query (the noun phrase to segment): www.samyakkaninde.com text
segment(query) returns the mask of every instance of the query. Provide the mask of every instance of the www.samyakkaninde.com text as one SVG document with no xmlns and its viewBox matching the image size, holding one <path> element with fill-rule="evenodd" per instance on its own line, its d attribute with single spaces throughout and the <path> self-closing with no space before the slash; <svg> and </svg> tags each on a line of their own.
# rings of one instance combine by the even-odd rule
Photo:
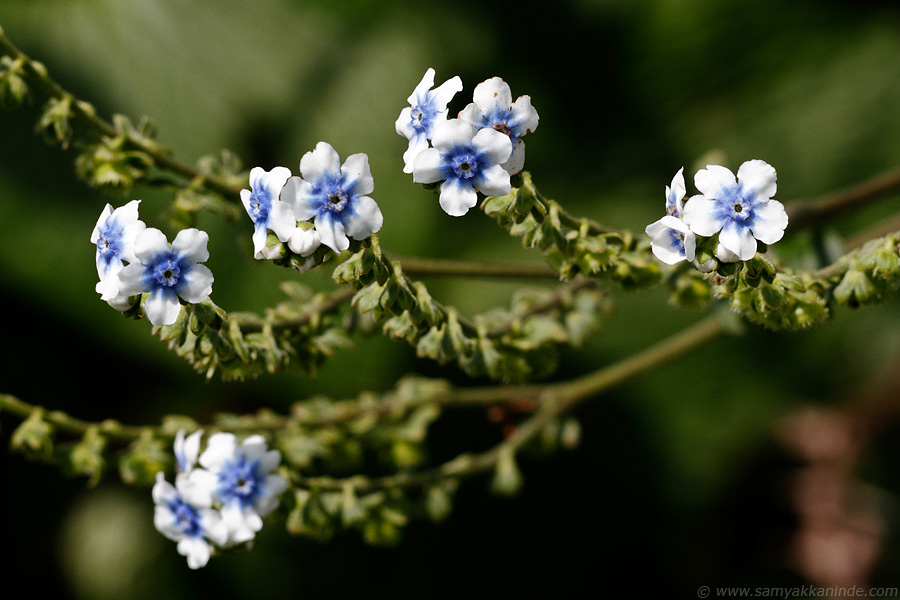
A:
<svg viewBox="0 0 900 600">
<path fill-rule="evenodd" d="M 822 587 L 811 585 L 783 587 L 721 587 L 699 586 L 697 593 L 698 598 L 768 598 L 788 600 L 795 598 L 897 598 L 900 592 L 897 587 L 865 587 L 859 586 L 837 587 Z"/>
</svg>

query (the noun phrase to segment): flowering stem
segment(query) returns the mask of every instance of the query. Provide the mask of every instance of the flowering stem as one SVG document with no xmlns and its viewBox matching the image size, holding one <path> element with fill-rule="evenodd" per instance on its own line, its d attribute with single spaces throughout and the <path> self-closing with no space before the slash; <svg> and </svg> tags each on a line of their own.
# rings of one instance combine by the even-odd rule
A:
<svg viewBox="0 0 900 600">
<path fill-rule="evenodd" d="M 394 259 L 400 262 L 404 272 L 413 277 L 432 276 L 501 278 L 520 279 L 547 279 L 558 280 L 558 274 L 544 264 L 515 264 L 489 263 L 469 261 L 404 257 Z"/>
<path fill-rule="evenodd" d="M 473 476 L 491 470 L 502 454 L 519 450 L 537 436 L 546 425 L 583 402 L 629 379 L 681 356 L 726 332 L 727 328 L 717 316 L 711 316 L 642 351 L 612 365 L 566 382 L 543 385 L 508 386 L 492 388 L 489 395 L 482 396 L 482 390 L 477 388 L 456 392 L 462 398 L 485 400 L 489 398 L 494 402 L 532 400 L 540 406 L 539 410 L 522 424 L 505 440 L 487 451 L 475 455 L 465 454 L 431 469 L 415 472 L 405 472 L 377 478 L 354 476 L 347 479 L 336 479 L 328 477 L 297 478 L 297 485 L 319 490 L 341 491 L 349 484 L 358 493 L 401 487 L 420 487 L 445 478 Z"/>
<path fill-rule="evenodd" d="M 9 56 L 15 60 L 21 60 L 25 72 L 47 96 L 60 100 L 71 99 L 71 108 L 74 114 L 101 136 L 114 137 L 123 134 L 110 123 L 97 115 L 92 105 L 76 98 L 51 77 L 43 64 L 33 60 L 14 45 L 0 27 L 0 54 Z M 207 188 L 229 198 L 236 198 L 241 189 L 215 177 L 200 172 L 172 158 L 153 144 L 128 134 L 127 142 L 134 148 L 149 156 L 158 168 L 172 172 L 189 180 L 202 179 Z"/>
</svg>

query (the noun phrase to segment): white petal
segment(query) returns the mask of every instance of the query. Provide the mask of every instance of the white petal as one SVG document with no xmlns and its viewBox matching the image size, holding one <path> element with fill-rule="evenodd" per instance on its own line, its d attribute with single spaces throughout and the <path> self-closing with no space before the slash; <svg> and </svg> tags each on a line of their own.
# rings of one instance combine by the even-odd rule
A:
<svg viewBox="0 0 900 600">
<path fill-rule="evenodd" d="M 478 84 L 475 88 L 473 94 L 473 101 L 486 113 L 494 107 L 499 107 L 508 110 L 512 103 L 512 97 L 509 85 L 499 77 L 493 77 Z"/>
<path fill-rule="evenodd" d="M 440 123 L 436 126 L 432 135 L 432 143 L 433 147 L 443 152 L 452 150 L 455 146 L 466 145 L 471 143 L 476 133 L 476 127 L 470 123 L 457 118 L 458 119 L 450 119 Z"/>
<path fill-rule="evenodd" d="M 281 197 L 282 201 L 288 205 L 292 210 L 297 221 L 306 221 L 313 218 L 317 213 L 317 209 L 313 201 L 315 197 L 312 191 L 312 184 L 309 182 L 299 177 L 291 177 L 287 182 L 282 190 Z"/>
<path fill-rule="evenodd" d="M 277 200 L 272 203 L 267 224 L 268 229 L 272 230 L 281 242 L 286 242 L 293 234 L 296 227 L 297 220 L 291 207 L 287 203 Z"/>
<path fill-rule="evenodd" d="M 413 173 L 413 167 L 416 159 L 420 153 L 426 150 L 430 147 L 427 137 L 423 134 L 415 134 L 410 137 L 409 145 L 403 155 L 404 165 L 403 173 Z"/>
<path fill-rule="evenodd" d="M 275 449 L 271 450 L 267 450 L 260 459 L 259 468 L 264 472 L 268 473 L 277 468 L 281 461 L 281 454 L 279 450 Z"/>
<path fill-rule="evenodd" d="M 217 432 L 208 438 L 206 450 L 200 455 L 199 462 L 202 466 L 213 472 L 219 472 L 226 461 L 232 460 L 235 455 L 237 444 L 237 440 L 235 435 L 227 432 Z"/>
<path fill-rule="evenodd" d="M 213 501 L 213 496 L 219 484 L 217 475 L 203 468 L 194 468 L 189 472 L 180 474 L 176 479 L 176 485 L 179 493 L 184 500 L 193 506 L 200 508 L 207 508 L 211 506 Z"/>
<path fill-rule="evenodd" d="M 242 543 L 253 539 L 255 535 L 262 527 L 262 521 L 258 514 L 251 508 L 242 509 L 239 502 L 230 502 L 221 508 L 222 517 L 229 530 L 229 541 L 236 543 Z"/>
<path fill-rule="evenodd" d="M 353 199 L 352 207 L 348 207 L 353 211 L 352 215 L 343 219 L 345 231 L 346 235 L 354 239 L 361 240 L 366 238 L 380 230 L 383 224 L 383 216 L 381 211 L 376 202 L 371 198 L 367 196 L 361 196 Z"/>
<path fill-rule="evenodd" d="M 107 218 L 113 213 L 113 208 L 111 204 L 107 203 L 103 210 L 102 209 L 101 214 L 91 234 L 91 238 L 90 239 L 91 243 L 96 244 L 99 239 L 99 232 L 100 228 L 104 225 Z"/>
<path fill-rule="evenodd" d="M 144 314 L 154 326 L 170 325 L 176 322 L 181 310 L 181 306 L 177 299 L 175 293 L 167 293 L 160 289 L 156 289 L 146 299 L 144 303 Z"/>
<path fill-rule="evenodd" d="M 169 245 L 166 236 L 159 229 L 153 228 L 148 228 L 139 234 L 134 243 L 134 252 L 137 259 L 145 263 L 149 263 L 158 253 L 169 251 Z"/>
<path fill-rule="evenodd" d="M 708 165 L 706 169 L 702 169 L 695 174 L 694 182 L 698 190 L 704 195 L 711 198 L 717 198 L 723 188 L 735 187 L 736 181 L 734 174 L 728 169 L 724 167 L 716 165 Z"/>
<path fill-rule="evenodd" d="M 408 103 L 412 106 L 419 104 L 419 99 L 423 97 L 433 86 L 435 71 L 433 68 L 428 68 L 421 81 L 415 88 L 412 94 L 408 98 Z"/>
<path fill-rule="evenodd" d="M 723 248 L 733 253 L 741 260 L 748 260 L 756 254 L 757 246 L 757 242 L 748 228 L 730 224 L 723 228 L 719 235 L 719 242 Z"/>
<path fill-rule="evenodd" d="M 415 133 L 415 129 L 412 127 L 411 120 L 411 113 L 412 107 L 410 106 L 402 109 L 400 114 L 395 122 L 395 129 L 398 134 L 410 140 Z"/>
<path fill-rule="evenodd" d="M 776 181 L 776 172 L 774 168 L 764 161 L 755 159 L 743 163 L 738 170 L 737 177 L 743 188 L 754 190 L 758 200 L 767 200 L 772 198 L 776 193 L 777 186 Z"/>
<path fill-rule="evenodd" d="M 192 569 L 197 569 L 205 566 L 209 560 L 211 551 L 208 543 L 201 538 L 197 537 L 186 537 L 179 540 L 177 547 L 178 552 L 183 556 L 187 557 L 188 566 Z"/>
<path fill-rule="evenodd" d="M 415 160 L 413 171 L 413 181 L 417 183 L 434 183 L 447 178 L 448 168 L 441 155 L 440 151 L 434 148 L 429 148 L 419 153 Z"/>
<path fill-rule="evenodd" d="M 145 266 L 139 263 L 133 263 L 124 267 L 117 275 L 118 282 L 117 284 L 119 293 L 127 297 L 148 291 L 144 282 Z"/>
<path fill-rule="evenodd" d="M 315 227 L 322 244 L 327 246 L 336 252 L 340 252 L 349 248 L 349 240 L 345 232 L 343 224 L 338 220 L 333 218 L 331 211 L 324 211 L 315 218 Z"/>
<path fill-rule="evenodd" d="M 514 175 L 520 172 L 524 168 L 525 154 L 525 143 L 520 139 L 517 143 L 509 159 L 501 165 L 510 175 Z"/>
<path fill-rule="evenodd" d="M 108 301 L 119 295 L 119 273 L 123 270 L 124 266 L 119 260 L 103 266 L 105 266 L 106 272 L 102 275 L 100 280 L 95 287 L 96 291 L 101 294 L 101 300 Z"/>
<path fill-rule="evenodd" d="M 364 196 L 374 191 L 374 180 L 371 173 L 367 155 L 363 153 L 358 153 L 349 156 L 345 161 L 341 168 L 341 172 L 345 178 L 345 185 L 344 190 L 348 195 L 355 196 Z"/>
<path fill-rule="evenodd" d="M 332 177 L 337 175 L 340 171 L 341 164 L 339 155 L 329 143 L 323 141 L 318 143 L 313 151 L 307 153 L 301 158 L 300 165 L 300 169 L 302 177 L 307 180 L 313 182 L 317 182 L 326 177 Z M 304 219 L 298 215 L 299 220 L 305 220 Z"/>
<path fill-rule="evenodd" d="M 751 227 L 754 236 L 759 240 L 767 244 L 772 244 L 778 241 L 783 237 L 784 231 L 788 223 L 788 216 L 781 202 L 774 200 L 768 200 L 754 207 L 753 211 L 753 223 Z"/>
<path fill-rule="evenodd" d="M 459 76 L 455 76 L 446 81 L 432 92 L 434 107 L 438 112 L 446 111 L 448 104 L 456 93 L 462 91 L 463 87 L 462 81 Z"/>
<path fill-rule="evenodd" d="M 492 163 L 501 164 L 505 162 L 510 156 L 512 152 L 512 143 L 509 136 L 490 128 L 482 128 L 472 137 L 472 145 L 480 152 L 484 152 Z"/>
<path fill-rule="evenodd" d="M 524 95 L 518 98 L 513 104 L 511 108 L 511 114 L 508 121 L 511 129 L 517 135 L 521 137 L 536 130 L 539 122 L 539 117 L 537 112 L 532 105 L 530 96 Z"/>
<path fill-rule="evenodd" d="M 242 441 L 240 445 L 240 452 L 247 458 L 252 461 L 261 459 L 265 454 L 267 450 L 267 443 L 264 437 L 258 434 L 254 434 L 249 436 Z"/>
<path fill-rule="evenodd" d="M 454 178 L 446 180 L 441 186 L 440 197 L 440 205 L 447 214 L 451 216 L 462 216 L 466 214 L 468 210 L 476 205 L 477 201 L 477 194 L 472 186 L 461 182 Z"/>
<path fill-rule="evenodd" d="M 257 259 L 261 258 L 266 246 L 268 235 L 268 230 L 260 224 L 254 227 L 254 232 L 251 238 L 253 242 L 255 256 Z"/>
<path fill-rule="evenodd" d="M 695 234 L 703 236 L 712 236 L 722 228 L 723 224 L 716 216 L 716 212 L 717 203 L 713 200 L 699 195 L 694 196 L 685 203 L 683 210 L 683 220 Z"/>
<path fill-rule="evenodd" d="M 511 189 L 510 174 L 504 168 L 499 165 L 492 165 L 485 169 L 480 170 L 480 174 L 483 179 L 475 186 L 477 190 L 488 196 L 504 196 L 510 193 Z"/>
<path fill-rule="evenodd" d="M 156 475 L 156 481 L 152 489 L 152 497 L 155 504 L 161 504 L 167 502 L 175 496 L 177 492 L 174 486 L 165 480 L 164 472 L 160 471 Z"/>
<path fill-rule="evenodd" d="M 228 527 L 221 515 L 218 511 L 205 509 L 201 511 L 201 517 L 200 522 L 204 532 L 205 537 L 219 546 L 223 546 L 227 544 L 229 535 Z"/>
<path fill-rule="evenodd" d="M 481 128 L 484 124 L 484 114 L 481 109 L 475 103 L 471 103 L 458 113 L 458 118 L 469 123 L 477 128 Z"/>
<path fill-rule="evenodd" d="M 178 295 L 187 302 L 193 304 L 197 304 L 207 299 L 211 293 L 214 280 L 213 274 L 209 268 L 201 264 L 195 264 L 186 274 L 182 272 L 182 277 L 178 285 Z"/>
<path fill-rule="evenodd" d="M 260 496 L 254 506 L 255 509 L 260 516 L 265 516 L 277 507 L 279 503 L 279 497 L 287 488 L 287 480 L 282 476 L 275 474 L 266 475 L 265 481 L 263 485 L 264 495 Z"/>
<path fill-rule="evenodd" d="M 177 518 L 167 505 L 159 504 L 154 507 L 154 527 L 162 534 L 169 539 L 174 541 L 178 541 L 184 537 L 183 533 L 177 522 Z"/>
<path fill-rule="evenodd" d="M 172 251 L 180 258 L 185 258 L 192 263 L 199 263 L 204 262 L 209 259 L 208 244 L 209 238 L 207 233 L 195 228 L 190 228 L 179 231 L 172 244 Z"/>
</svg>

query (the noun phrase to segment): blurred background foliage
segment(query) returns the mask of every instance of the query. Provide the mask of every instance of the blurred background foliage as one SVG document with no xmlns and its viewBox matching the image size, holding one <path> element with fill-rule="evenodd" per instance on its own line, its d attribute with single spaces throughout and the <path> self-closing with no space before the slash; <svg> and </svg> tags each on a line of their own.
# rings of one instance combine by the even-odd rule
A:
<svg viewBox="0 0 900 600">
<path fill-rule="evenodd" d="M 542 121 L 527 141 L 527 167 L 539 188 L 574 213 L 638 232 L 662 213 L 665 186 L 682 165 L 689 175 L 710 160 L 736 169 L 745 159 L 763 158 L 779 171 L 778 199 L 787 204 L 831 191 L 900 164 L 900 9 L 894 3 L 809 0 L 621 0 L 412 2 L 405 0 L 191 0 L 3 0 L 0 22 L 11 39 L 102 115 L 150 116 L 162 141 L 185 163 L 230 148 L 250 167 L 297 166 L 301 155 L 325 139 L 343 155 L 368 153 L 384 218 L 382 245 L 394 254 L 529 262 L 540 260 L 478 212 L 456 220 L 439 211 L 436 197 L 401 172 L 405 141 L 394 132 L 394 121 L 427 67 L 435 67 L 438 83 L 459 74 L 465 86 L 450 111 L 462 109 L 478 81 L 503 76 L 516 96 L 529 93 Z M 0 454 L 5 493 L 2 528 L 5 583 L 56 598 L 232 597 L 283 598 L 357 595 L 434 598 L 464 595 L 681 593 L 692 595 L 700 585 L 803 585 L 856 565 L 847 581 L 898 586 L 897 366 L 900 359 L 900 312 L 896 302 L 840 313 L 830 325 L 791 335 L 749 330 L 641 378 L 581 407 L 582 443 L 575 451 L 523 462 L 525 489 L 516 499 L 491 498 L 482 480 L 464 483 L 448 523 L 412 523 L 397 549 L 369 548 L 352 533 L 325 544 L 288 537 L 278 522 L 267 525 L 252 552 L 217 557 L 201 572 L 189 572 L 171 543 L 153 530 L 150 492 L 105 481 L 94 489 L 17 455 Z M 0 117 L 0 296 L 5 313 L 1 392 L 84 418 L 143 423 L 177 411 L 202 420 L 215 410 L 279 409 L 319 391 L 337 398 L 385 388 L 409 370 L 463 382 L 459 372 L 417 360 L 411 348 L 382 339 L 355 339 L 356 348 L 334 357 L 314 380 L 289 373 L 238 384 L 207 383 L 149 333 L 148 325 L 124 320 L 97 298 L 91 230 L 104 204 L 127 202 L 85 187 L 73 174 L 74 153 L 45 145 L 33 132 L 43 98 Z M 671 308 L 661 291 L 615 294 L 616 308 L 605 333 L 582 351 L 564 354 L 559 378 L 585 372 L 646 346 L 698 318 L 701 312 Z M 249 220 L 232 226 L 207 216 L 215 301 L 226 310 L 261 310 L 282 298 L 276 283 L 297 275 L 251 259 Z M 808 510 L 794 492 L 817 455 L 800 449 L 810 435 L 851 463 L 842 485 L 864 490 L 865 527 L 853 521 L 858 536 L 804 539 Z M 500 432 L 480 415 L 463 413 L 435 424 L 431 443 L 437 456 L 487 448 Z M 433 295 L 468 314 L 506 303 L 517 282 L 428 281 Z M 893 199 L 830 225 L 828 235 L 846 235 L 898 209 Z M 164 230 L 167 193 L 138 187 L 143 220 Z M 800 261 L 809 236 L 799 232 L 779 247 L 785 259 Z M 797 414 L 831 415 L 824 426 L 798 427 Z M 302 276 L 303 282 L 329 290 L 328 269 Z"/>
</svg>

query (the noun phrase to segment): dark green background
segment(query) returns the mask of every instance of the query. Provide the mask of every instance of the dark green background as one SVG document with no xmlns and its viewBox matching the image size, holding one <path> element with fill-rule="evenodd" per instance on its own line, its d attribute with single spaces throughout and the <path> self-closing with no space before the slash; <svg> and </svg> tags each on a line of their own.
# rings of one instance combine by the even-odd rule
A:
<svg viewBox="0 0 900 600">
<path fill-rule="evenodd" d="M 778 169 L 778 198 L 787 204 L 819 195 L 900 164 L 900 11 L 891 2 L 610 0 L 489 2 L 154 0 L 3 0 L 0 22 L 9 36 L 74 94 L 95 104 L 101 115 L 149 116 L 159 127 L 159 139 L 186 163 L 228 147 L 252 165 L 292 167 L 322 139 L 342 155 L 368 153 L 385 222 L 380 238 L 393 253 L 447 258 L 540 261 L 478 211 L 456 220 L 440 211 L 436 197 L 401 172 L 405 141 L 394 132 L 394 120 L 427 67 L 437 69 L 436 83 L 458 74 L 466 86 L 450 107 L 461 110 L 478 82 L 499 74 L 517 95 L 529 93 L 542 121 L 527 139 L 527 167 L 540 189 L 574 213 L 637 232 L 662 214 L 665 187 L 682 165 L 688 177 L 708 161 L 736 169 L 745 159 L 762 158 Z M 514 500 L 490 497 L 482 478 L 464 483 L 448 523 L 413 523 L 398 549 L 371 549 L 350 533 L 326 545 L 289 537 L 277 521 L 265 526 L 253 551 L 216 558 L 201 572 L 189 572 L 174 546 L 153 530 L 150 490 L 125 488 L 110 480 L 93 489 L 16 455 L 0 454 L 4 584 L 57 598 L 324 597 L 567 597 L 694 596 L 698 586 L 797 586 L 808 583 L 789 563 L 789 542 L 796 523 L 783 491 L 796 464 L 774 437 L 781 418 L 800 405 L 837 406 L 861 412 L 873 396 L 895 405 L 900 318 L 896 303 L 840 313 L 830 326 L 781 336 L 751 329 L 743 338 L 722 340 L 581 407 L 582 445 L 548 458 L 522 460 L 526 487 Z M 142 197 L 142 219 L 165 230 L 166 195 L 143 187 L 120 199 L 86 188 L 72 173 L 73 152 L 46 146 L 33 132 L 42 97 L 33 106 L 0 115 L 0 300 L 4 325 L 0 391 L 86 419 L 116 418 L 128 423 L 155 422 L 172 411 L 203 419 L 216 410 L 282 409 L 319 390 L 338 397 L 365 389 L 384 390 L 402 373 L 413 371 L 461 380 L 457 371 L 424 363 L 402 344 L 365 339 L 327 364 L 317 380 L 286 374 L 238 384 L 206 383 L 140 324 L 121 318 L 97 298 L 91 230 L 104 205 Z M 661 290 L 615 295 L 616 309 L 603 334 L 582 351 L 565 353 L 559 378 L 586 372 L 646 346 L 701 316 L 701 311 L 671 308 Z M 281 299 L 276 283 L 295 275 L 250 258 L 250 220 L 235 228 L 207 216 L 200 225 L 209 232 L 215 301 L 227 310 L 259 310 Z M 884 492 L 884 544 L 870 583 L 897 586 L 900 543 L 892 536 L 898 486 L 896 420 L 888 409 L 856 466 L 858 478 Z M 469 314 L 506 302 L 516 284 L 429 280 L 433 295 Z M 476 415 L 461 414 L 434 426 L 435 455 L 490 447 L 499 432 Z M 836 222 L 828 235 L 852 231 L 892 211 L 893 200 Z M 799 262 L 807 236 L 790 235 L 776 250 Z M 302 277 L 303 282 L 328 290 L 328 271 Z M 17 421 L 1 417 L 3 444 Z"/>
</svg>

